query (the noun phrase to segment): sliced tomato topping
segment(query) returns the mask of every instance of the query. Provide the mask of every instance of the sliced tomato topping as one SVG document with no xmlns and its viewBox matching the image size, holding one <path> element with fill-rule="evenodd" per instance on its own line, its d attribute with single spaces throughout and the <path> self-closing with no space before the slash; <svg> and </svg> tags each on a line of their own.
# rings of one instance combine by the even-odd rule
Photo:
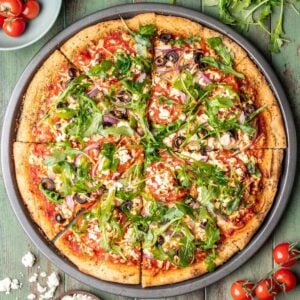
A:
<svg viewBox="0 0 300 300">
<path fill-rule="evenodd" d="M 112 53 L 114 53 L 118 50 L 125 50 L 132 54 L 136 53 L 135 52 L 133 48 L 131 47 L 130 42 L 131 40 L 129 36 L 128 35 L 128 40 L 123 38 L 123 34 L 121 31 L 117 31 L 107 36 L 104 40 L 104 42 L 103 47 L 108 51 Z"/>
<path fill-rule="evenodd" d="M 171 167 L 167 164 L 163 162 L 154 162 L 148 169 L 146 175 L 147 180 L 146 181 L 146 187 L 155 199 L 164 202 L 168 202 L 179 201 L 183 199 L 188 192 L 178 185 L 177 181 Z"/>
</svg>

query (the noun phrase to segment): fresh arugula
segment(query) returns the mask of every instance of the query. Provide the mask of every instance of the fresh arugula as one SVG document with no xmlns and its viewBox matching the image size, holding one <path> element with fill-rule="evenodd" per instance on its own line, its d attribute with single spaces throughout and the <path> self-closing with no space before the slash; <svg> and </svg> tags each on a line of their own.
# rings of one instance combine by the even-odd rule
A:
<svg viewBox="0 0 300 300">
<path fill-rule="evenodd" d="M 103 149 L 101 153 L 105 158 L 102 169 L 104 170 L 108 170 L 116 171 L 117 167 L 119 163 L 119 159 L 115 158 L 115 154 L 117 150 L 117 148 L 115 144 L 111 143 L 107 143 L 103 145 Z"/>
<path fill-rule="evenodd" d="M 106 60 L 101 61 L 101 63 L 96 65 L 89 70 L 88 74 L 93 76 L 97 76 L 103 78 L 107 77 L 108 73 L 108 72 L 113 66 L 114 65 L 112 61 L 110 60 L 104 59 Z"/>
<path fill-rule="evenodd" d="M 63 203 L 63 199 L 59 193 L 54 191 L 52 191 L 45 189 L 42 183 L 41 184 L 40 182 L 39 187 L 40 190 L 49 201 L 56 204 L 61 204 Z"/>
<path fill-rule="evenodd" d="M 211 48 L 215 50 L 217 54 L 221 57 L 224 64 L 228 66 L 232 66 L 233 58 L 231 53 L 230 52 L 223 43 L 221 38 L 219 37 L 214 37 L 206 40 L 207 43 L 210 47 Z"/>
</svg>

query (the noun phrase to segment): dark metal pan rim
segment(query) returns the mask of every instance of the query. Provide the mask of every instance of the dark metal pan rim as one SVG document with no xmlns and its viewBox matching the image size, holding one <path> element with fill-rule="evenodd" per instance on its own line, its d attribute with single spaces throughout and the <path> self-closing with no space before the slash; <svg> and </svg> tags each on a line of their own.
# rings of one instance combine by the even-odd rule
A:
<svg viewBox="0 0 300 300">
<path fill-rule="evenodd" d="M 13 209 L 24 230 L 33 242 L 45 256 L 66 273 L 78 280 L 88 285 L 113 294 L 132 297 L 153 298 L 172 296 L 188 293 L 207 286 L 223 278 L 238 268 L 257 252 L 271 234 L 278 223 L 287 205 L 295 176 L 296 166 L 294 162 L 297 154 L 297 146 L 295 126 L 289 105 L 280 83 L 267 62 L 261 55 L 249 42 L 227 26 L 212 18 L 193 10 L 171 5 L 152 3 L 122 5 L 99 11 L 76 22 L 57 35 L 42 48 L 27 66 L 16 85 L 7 108 L 3 126 L 1 150 L 1 158 L 4 182 Z M 19 113 L 23 94 L 34 73 L 47 57 L 66 40 L 84 28 L 95 23 L 120 17 L 127 18 L 143 12 L 152 12 L 162 14 L 179 16 L 187 18 L 222 33 L 230 38 L 245 49 L 267 79 L 277 98 L 282 112 L 288 141 L 288 147 L 285 151 L 285 156 L 280 184 L 275 201 L 268 215 L 256 234 L 251 240 L 244 250 L 234 256 L 228 261 L 211 273 L 206 274 L 200 277 L 170 285 L 154 287 L 144 289 L 140 286 L 133 286 L 102 281 L 79 271 L 76 266 L 64 259 L 57 252 L 53 246 L 49 244 L 39 231 L 31 219 L 21 199 L 16 182 L 13 159 L 12 145 L 15 138 L 16 121 Z"/>
</svg>

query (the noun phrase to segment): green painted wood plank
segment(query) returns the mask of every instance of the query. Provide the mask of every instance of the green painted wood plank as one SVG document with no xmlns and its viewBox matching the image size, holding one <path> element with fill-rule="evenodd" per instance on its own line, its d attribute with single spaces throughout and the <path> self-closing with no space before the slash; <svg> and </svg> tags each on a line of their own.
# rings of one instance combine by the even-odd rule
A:
<svg viewBox="0 0 300 300">
<path fill-rule="evenodd" d="M 0 247 L 1 251 L 0 260 L 0 280 L 5 277 L 18 278 L 23 284 L 23 288 L 17 291 L 12 291 L 10 295 L 0 295 L 0 299 L 19 299 L 21 300 L 26 299 L 29 293 L 35 292 L 34 284 L 29 284 L 28 279 L 31 274 L 38 271 L 38 265 L 40 269 L 48 273 L 53 270 L 57 270 L 32 244 L 29 240 L 19 224 L 10 206 L 5 190 L 1 172 L 0 185 L 0 201 L 1 205 L 0 214 Z M 58 32 L 63 29 L 64 17 L 64 10 L 63 8 L 57 21 L 51 30 L 43 39 L 31 46 L 21 50 L 6 52 L 1 52 L 0 57 L 0 64 L 1 68 L 0 77 L 0 88 L 1 92 L 0 97 L 0 121 L 2 129 L 4 113 L 12 91 L 17 80 L 30 60 L 45 43 Z M 33 251 L 37 258 L 37 262 L 33 268 L 29 270 L 24 267 L 21 262 L 21 257 L 29 250 Z M 62 281 L 64 279 L 64 274 L 60 272 Z M 60 286 L 58 292 L 63 290 L 63 286 Z"/>
<path fill-rule="evenodd" d="M 284 45 L 280 54 L 272 54 L 272 64 L 282 83 L 288 96 L 288 99 L 293 111 L 295 120 L 298 137 L 300 132 L 300 103 L 299 99 L 300 89 L 300 36 L 299 34 L 300 18 L 290 7 L 286 7 L 284 11 L 284 28 L 287 38 L 291 41 Z M 300 213 L 300 179 L 296 174 L 294 187 L 288 208 L 287 208 L 282 220 L 275 233 L 274 244 L 275 244 L 285 241 L 299 241 L 299 231 L 300 223 L 299 219 Z M 280 295 L 275 299 L 284 300 L 282 299 L 296 300 L 300 299 L 300 286 L 298 285 L 297 289 L 287 295 Z M 277 10 L 274 18 L 272 18 L 272 28 L 274 28 L 279 11 Z M 294 270 L 300 280 L 300 266 L 298 265 Z M 300 170 L 298 165 L 297 173 L 298 175 Z"/>
</svg>

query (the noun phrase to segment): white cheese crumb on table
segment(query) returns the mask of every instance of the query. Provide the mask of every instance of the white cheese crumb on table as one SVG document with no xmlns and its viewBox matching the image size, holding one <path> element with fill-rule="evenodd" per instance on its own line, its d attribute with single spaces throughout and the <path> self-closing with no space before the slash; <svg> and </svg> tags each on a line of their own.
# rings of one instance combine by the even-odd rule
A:
<svg viewBox="0 0 300 300">
<path fill-rule="evenodd" d="M 36 260 L 34 255 L 30 252 L 30 251 L 26 253 L 22 258 L 22 264 L 26 267 L 32 267 L 34 265 L 35 261 Z"/>
</svg>

